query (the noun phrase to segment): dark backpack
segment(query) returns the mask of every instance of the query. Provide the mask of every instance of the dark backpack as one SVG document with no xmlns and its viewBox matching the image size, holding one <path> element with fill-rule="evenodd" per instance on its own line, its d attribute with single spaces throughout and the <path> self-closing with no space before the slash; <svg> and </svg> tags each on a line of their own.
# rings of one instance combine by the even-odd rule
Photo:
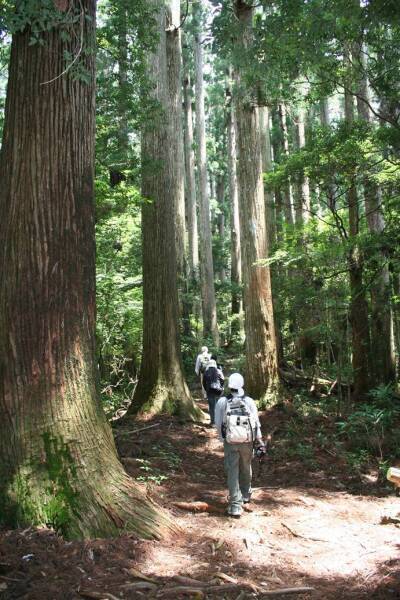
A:
<svg viewBox="0 0 400 600">
<path fill-rule="evenodd" d="M 203 387 L 207 392 L 212 391 L 219 393 L 223 392 L 223 385 L 220 376 L 216 367 L 210 365 L 205 371 L 203 375 Z"/>
</svg>

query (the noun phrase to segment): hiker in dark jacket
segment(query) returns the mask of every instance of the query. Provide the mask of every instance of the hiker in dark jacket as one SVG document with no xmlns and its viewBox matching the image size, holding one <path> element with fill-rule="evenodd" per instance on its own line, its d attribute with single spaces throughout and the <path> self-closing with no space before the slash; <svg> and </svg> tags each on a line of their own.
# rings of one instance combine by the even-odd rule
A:
<svg viewBox="0 0 400 600">
<path fill-rule="evenodd" d="M 214 425 L 215 407 L 217 402 L 223 391 L 224 380 L 224 376 L 221 368 L 218 367 L 217 362 L 217 355 L 212 355 L 203 374 L 203 386 L 207 396 L 211 425 Z"/>
</svg>

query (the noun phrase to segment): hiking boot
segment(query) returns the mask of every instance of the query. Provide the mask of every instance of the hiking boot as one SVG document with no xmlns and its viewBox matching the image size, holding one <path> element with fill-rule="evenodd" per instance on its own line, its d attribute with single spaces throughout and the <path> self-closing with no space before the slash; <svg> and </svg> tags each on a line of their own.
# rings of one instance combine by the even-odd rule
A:
<svg viewBox="0 0 400 600">
<path fill-rule="evenodd" d="M 241 517 L 242 511 L 240 507 L 236 507 L 228 507 L 227 513 L 229 517 L 235 518 L 237 519 Z"/>
<path fill-rule="evenodd" d="M 243 504 L 249 504 L 251 500 L 251 495 L 245 497 L 243 497 L 242 502 L 243 500 Z"/>
</svg>

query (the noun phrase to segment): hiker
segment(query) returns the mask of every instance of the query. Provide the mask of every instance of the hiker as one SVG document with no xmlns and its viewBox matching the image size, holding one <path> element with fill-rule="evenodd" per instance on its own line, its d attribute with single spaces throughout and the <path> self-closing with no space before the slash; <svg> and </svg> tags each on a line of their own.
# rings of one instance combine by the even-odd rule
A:
<svg viewBox="0 0 400 600">
<path fill-rule="evenodd" d="M 224 445 L 224 463 L 229 493 L 228 515 L 235 518 L 240 518 L 242 511 L 242 505 L 251 501 L 251 488 L 253 447 L 257 448 L 258 455 L 265 454 L 266 450 L 262 437 L 257 407 L 253 399 L 245 395 L 244 388 L 244 380 L 241 374 L 233 372 L 228 381 L 229 393 L 218 400 L 215 411 L 215 425 L 220 440 Z"/>
<path fill-rule="evenodd" d="M 203 374 L 203 387 L 206 392 L 209 409 L 210 421 L 210 425 L 213 426 L 215 419 L 215 407 L 217 402 L 223 391 L 224 377 L 221 367 L 217 365 L 217 356 L 212 354 L 210 359 Z"/>
<path fill-rule="evenodd" d="M 195 366 L 195 373 L 200 377 L 200 381 L 201 387 L 203 393 L 203 397 L 206 398 L 206 393 L 203 387 L 203 374 L 210 359 L 212 355 L 208 352 L 208 348 L 205 346 L 203 346 L 199 355 L 197 356 Z"/>
</svg>

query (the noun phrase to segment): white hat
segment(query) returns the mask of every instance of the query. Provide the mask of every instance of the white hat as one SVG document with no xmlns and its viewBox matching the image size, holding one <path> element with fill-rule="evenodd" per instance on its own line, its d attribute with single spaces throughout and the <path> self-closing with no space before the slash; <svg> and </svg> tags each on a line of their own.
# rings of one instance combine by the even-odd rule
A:
<svg viewBox="0 0 400 600">
<path fill-rule="evenodd" d="M 243 388 L 244 384 L 244 380 L 241 374 L 237 373 L 232 373 L 234 374 L 231 374 L 228 380 L 228 387 L 233 390 L 237 390 L 239 396 L 240 396 L 244 395 L 244 391 Z"/>
<path fill-rule="evenodd" d="M 201 348 L 201 353 L 203 353 L 203 354 L 208 352 L 208 347 L 204 346 Z"/>
</svg>

